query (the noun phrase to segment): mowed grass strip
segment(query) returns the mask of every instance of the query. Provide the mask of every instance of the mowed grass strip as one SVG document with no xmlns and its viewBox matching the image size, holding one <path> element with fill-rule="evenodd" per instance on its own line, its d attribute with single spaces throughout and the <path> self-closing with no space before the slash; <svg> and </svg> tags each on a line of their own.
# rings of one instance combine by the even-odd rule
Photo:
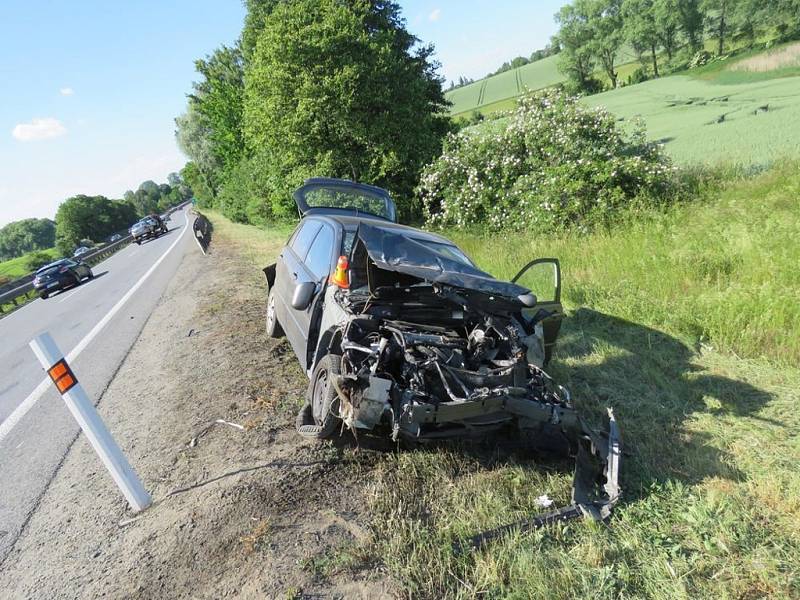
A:
<svg viewBox="0 0 800 600">
<path fill-rule="evenodd" d="M 798 346 L 800 278 L 797 273 L 800 173 L 795 163 L 748 181 L 735 182 L 709 200 L 648 216 L 610 232 L 560 236 L 451 234 L 483 268 L 504 279 L 513 275 L 520 265 L 539 255 L 562 259 L 567 316 L 551 374 L 570 389 L 577 404 L 591 422 L 600 423 L 604 407 L 614 406 L 622 427 L 626 451 L 621 479 L 626 494 L 608 526 L 579 521 L 526 534 L 513 534 L 475 553 L 455 554 L 452 542 L 542 511 L 535 500 L 545 493 L 559 505 L 569 503 L 572 464 L 525 454 L 497 439 L 485 445 L 453 445 L 384 455 L 364 478 L 374 519 L 372 539 L 362 542 L 357 555 L 378 557 L 410 598 L 609 598 L 791 598 L 800 596 L 800 437 Z M 289 234 L 284 228 L 268 231 L 230 224 L 212 214 L 214 226 L 254 256 L 254 269 L 269 262 Z"/>
</svg>

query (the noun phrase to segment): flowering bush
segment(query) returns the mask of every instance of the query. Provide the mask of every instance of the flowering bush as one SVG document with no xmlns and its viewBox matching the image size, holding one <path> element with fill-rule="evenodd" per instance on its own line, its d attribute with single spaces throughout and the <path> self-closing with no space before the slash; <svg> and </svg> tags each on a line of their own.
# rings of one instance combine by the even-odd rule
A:
<svg viewBox="0 0 800 600">
<path fill-rule="evenodd" d="M 447 139 L 443 155 L 424 169 L 418 190 L 429 224 L 465 228 L 477 223 L 495 229 L 524 229 L 530 227 L 555 229 L 577 224 L 585 226 L 597 221 L 608 222 L 620 209 L 635 203 L 660 202 L 669 196 L 673 180 L 671 163 L 656 144 L 646 143 L 643 129 L 638 125 L 629 134 L 618 127 L 614 116 L 602 110 L 587 108 L 562 92 L 551 90 L 527 95 L 520 99 L 519 107 L 506 119 L 452 134 Z"/>
</svg>

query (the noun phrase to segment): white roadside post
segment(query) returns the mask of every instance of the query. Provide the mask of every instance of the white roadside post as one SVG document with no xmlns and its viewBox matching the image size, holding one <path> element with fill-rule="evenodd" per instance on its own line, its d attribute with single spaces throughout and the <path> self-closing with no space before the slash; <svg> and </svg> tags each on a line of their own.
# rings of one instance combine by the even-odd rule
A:
<svg viewBox="0 0 800 600">
<path fill-rule="evenodd" d="M 94 405 L 76 378 L 50 334 L 45 332 L 32 340 L 30 346 L 54 383 L 71 412 L 128 502 L 135 512 L 142 511 L 151 504 L 152 500 L 103 422 Z"/>
</svg>

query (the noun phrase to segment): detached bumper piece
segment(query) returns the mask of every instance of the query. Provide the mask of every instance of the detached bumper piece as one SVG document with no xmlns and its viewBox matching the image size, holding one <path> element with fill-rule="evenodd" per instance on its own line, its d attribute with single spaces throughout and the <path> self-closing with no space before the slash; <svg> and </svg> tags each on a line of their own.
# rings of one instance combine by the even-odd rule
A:
<svg viewBox="0 0 800 600">
<path fill-rule="evenodd" d="M 497 539 L 514 532 L 524 533 L 549 525 L 586 517 L 598 522 L 607 519 L 621 495 L 618 479 L 620 470 L 622 444 L 619 428 L 612 410 L 608 409 L 608 433 L 599 434 L 590 430 L 586 430 L 579 443 L 573 482 L 572 504 L 563 508 L 533 516 L 527 519 L 484 532 L 454 544 L 454 551 L 458 554 L 479 549 Z"/>
</svg>

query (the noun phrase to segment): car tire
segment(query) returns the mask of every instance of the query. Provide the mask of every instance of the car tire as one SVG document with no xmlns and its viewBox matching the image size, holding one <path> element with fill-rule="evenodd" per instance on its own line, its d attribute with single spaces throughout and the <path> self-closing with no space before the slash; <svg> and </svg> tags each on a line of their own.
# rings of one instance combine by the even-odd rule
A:
<svg viewBox="0 0 800 600">
<path fill-rule="evenodd" d="M 283 337 L 284 333 L 280 324 L 278 321 L 275 306 L 276 299 L 275 298 L 274 289 L 271 289 L 268 295 L 267 302 L 266 325 L 266 332 L 268 337 L 277 339 Z"/>
<path fill-rule="evenodd" d="M 92 270 L 90 268 L 88 275 L 88 279 L 91 280 L 94 278 L 94 275 Z"/>
<path fill-rule="evenodd" d="M 46 292 L 42 292 L 40 293 L 40 297 L 42 300 L 46 300 L 49 296 L 50 295 Z"/>
<path fill-rule="evenodd" d="M 298 433 L 302 436 L 309 439 L 321 440 L 332 436 L 341 422 L 337 415 L 339 403 L 338 395 L 332 382 L 332 378 L 341 374 L 341 357 L 334 354 L 328 354 L 319 361 L 313 371 L 307 395 L 307 402 L 300 411 L 297 417 L 296 425 Z"/>
<path fill-rule="evenodd" d="M 139 240 L 135 240 L 135 242 L 137 245 L 141 245 L 141 241 Z"/>
</svg>

